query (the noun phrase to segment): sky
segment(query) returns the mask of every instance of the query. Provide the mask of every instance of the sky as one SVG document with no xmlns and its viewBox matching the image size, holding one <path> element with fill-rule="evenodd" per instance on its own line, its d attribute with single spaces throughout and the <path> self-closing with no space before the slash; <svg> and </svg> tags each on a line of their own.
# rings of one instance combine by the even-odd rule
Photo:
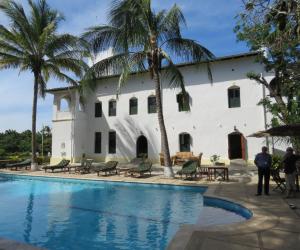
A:
<svg viewBox="0 0 300 250">
<path fill-rule="evenodd" d="M 236 54 L 250 51 L 245 44 L 236 41 L 236 36 L 233 30 L 236 22 L 234 17 L 241 11 L 242 5 L 242 0 L 152 0 L 153 8 L 157 10 L 162 9 L 169 9 L 175 3 L 181 7 L 187 21 L 187 27 L 183 29 L 183 36 L 196 40 L 211 51 L 217 56 L 222 56 Z M 21 73 L 17 70 L 2 70 L 0 73 L 0 132 L 10 129 L 21 131 L 31 128 L 32 99 L 33 91 L 33 75 L 29 72 Z M 48 4 L 59 11 L 65 16 L 65 20 L 60 24 L 59 31 L 79 35 L 87 28 L 95 25 L 106 24 L 107 14 L 111 0 L 48 0 Z M 53 96 L 48 94 L 45 99 L 38 99 L 38 105 L 37 128 L 39 129 L 44 125 L 49 125 L 51 128 L 52 114 L 52 108 Z M 51 79 L 48 83 L 48 88 L 61 87 L 66 86 L 64 83 Z M 7 21 L 3 13 L 0 13 L 0 23 L 7 26 Z M 26 7 L 27 0 L 18 0 Z"/>
</svg>

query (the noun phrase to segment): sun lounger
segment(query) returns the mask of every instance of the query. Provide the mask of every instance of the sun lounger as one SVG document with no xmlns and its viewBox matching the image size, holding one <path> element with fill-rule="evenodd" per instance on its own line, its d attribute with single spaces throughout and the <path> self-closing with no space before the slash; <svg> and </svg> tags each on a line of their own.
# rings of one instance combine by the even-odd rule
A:
<svg viewBox="0 0 300 250">
<path fill-rule="evenodd" d="M 128 170 L 128 174 L 131 174 L 132 175 L 137 173 L 141 175 L 139 176 L 145 175 L 143 174 L 149 172 L 151 177 L 152 163 L 150 162 L 142 162 L 144 163 L 140 163 L 137 167 L 131 168 L 132 169 Z"/>
<path fill-rule="evenodd" d="M 6 168 L 10 168 L 11 170 L 15 169 L 17 172 L 18 168 L 22 168 L 29 169 L 31 164 L 31 160 L 29 159 L 26 160 L 22 161 L 23 162 L 8 164 L 4 167 Z"/>
<path fill-rule="evenodd" d="M 75 169 L 75 173 L 86 174 L 91 172 L 93 160 L 92 159 L 89 159 L 82 161 L 80 166 L 76 166 Z"/>
<path fill-rule="evenodd" d="M 104 165 L 99 166 L 95 166 L 93 169 L 97 174 L 99 176 L 101 172 L 104 172 L 106 176 L 108 172 L 109 173 L 113 173 L 117 174 L 118 173 L 117 170 L 118 161 L 111 161 L 107 162 L 102 164 Z"/>
<path fill-rule="evenodd" d="M 189 161 L 185 163 L 184 163 L 181 170 L 180 169 L 177 173 L 182 179 L 182 175 L 185 175 L 187 179 L 188 175 L 189 176 L 193 177 L 194 175 L 196 178 L 197 173 L 198 163 L 197 161 Z"/>
<path fill-rule="evenodd" d="M 62 160 L 57 164 L 55 165 L 46 166 L 42 168 L 46 171 L 44 172 L 47 172 L 47 170 L 52 170 L 50 171 L 54 172 L 54 170 L 61 169 L 63 171 L 65 171 L 70 162 L 71 161 L 67 160 L 64 159 Z"/>
</svg>

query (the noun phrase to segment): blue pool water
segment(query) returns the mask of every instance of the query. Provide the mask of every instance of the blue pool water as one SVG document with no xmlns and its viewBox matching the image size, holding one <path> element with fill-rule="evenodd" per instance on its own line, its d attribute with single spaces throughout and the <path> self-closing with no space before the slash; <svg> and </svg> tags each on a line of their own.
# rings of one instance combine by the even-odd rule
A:
<svg viewBox="0 0 300 250">
<path fill-rule="evenodd" d="M 183 187 L 163 185 L 156 185 L 87 181 L 82 181 L 59 179 L 20 177 L 9 175 L 0 175 L 0 237 L 19 241 L 54 250 L 72 249 L 77 250 L 112 249 L 129 249 L 134 250 L 143 249 L 165 249 L 171 239 L 182 224 L 195 224 L 208 225 L 223 224 L 243 221 L 251 217 L 251 212 L 240 206 L 226 201 L 203 197 L 206 188 L 196 187 Z"/>
</svg>

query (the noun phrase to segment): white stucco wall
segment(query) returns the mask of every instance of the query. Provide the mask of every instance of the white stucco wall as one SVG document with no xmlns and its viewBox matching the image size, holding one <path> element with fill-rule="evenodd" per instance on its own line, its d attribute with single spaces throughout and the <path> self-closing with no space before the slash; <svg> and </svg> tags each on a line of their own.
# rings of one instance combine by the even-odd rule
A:
<svg viewBox="0 0 300 250">
<path fill-rule="evenodd" d="M 179 133 L 188 132 L 192 138 L 191 150 L 197 156 L 201 151 L 205 160 L 214 154 L 220 155 L 223 159 L 228 159 L 228 134 L 233 133 L 235 127 L 245 136 L 257 131 L 264 129 L 264 115 L 262 106 L 257 105 L 263 94 L 262 87 L 246 77 L 247 72 L 254 71 L 258 73 L 263 72 L 263 67 L 254 62 L 254 56 L 214 62 L 211 66 L 214 80 L 211 84 L 209 80 L 205 64 L 194 66 L 181 67 L 181 71 L 185 77 L 186 89 L 191 98 L 191 112 L 179 112 L 176 99 L 179 89 L 169 89 L 164 82 L 163 87 L 163 104 L 166 126 L 169 139 L 170 149 L 172 155 L 179 151 Z M 86 98 L 85 111 L 80 113 L 75 107 L 75 121 L 74 146 L 75 150 L 74 157 L 80 157 L 84 151 L 89 157 L 101 160 L 114 159 L 123 160 L 136 157 L 136 139 L 143 134 L 148 140 L 149 159 L 157 160 L 160 149 L 160 132 L 156 114 L 147 114 L 147 100 L 150 95 L 154 95 L 154 85 L 148 73 L 132 76 L 123 88 L 117 103 L 117 114 L 114 118 L 108 116 L 108 101 L 116 98 L 116 93 L 118 78 L 109 78 L 100 80 L 96 90 Z M 53 158 L 60 156 L 59 151 L 56 149 L 63 137 L 72 137 L 71 126 L 68 121 L 57 122 L 53 123 Z M 232 86 L 239 86 L 241 93 L 241 108 L 228 108 L 227 89 Z M 247 138 L 248 157 L 251 161 L 264 143 L 264 139 Z M 108 134 L 110 130 L 115 130 L 117 135 L 117 153 L 112 155 L 108 154 Z M 102 154 L 94 154 L 94 139 L 95 132 L 102 132 Z M 133 97 L 138 98 L 138 115 L 129 115 L 129 100 Z M 98 101 L 102 101 L 102 117 L 94 118 L 94 104 Z M 56 109 L 54 107 L 54 119 L 62 120 L 56 114 Z M 55 99 L 60 95 L 55 94 Z"/>
</svg>

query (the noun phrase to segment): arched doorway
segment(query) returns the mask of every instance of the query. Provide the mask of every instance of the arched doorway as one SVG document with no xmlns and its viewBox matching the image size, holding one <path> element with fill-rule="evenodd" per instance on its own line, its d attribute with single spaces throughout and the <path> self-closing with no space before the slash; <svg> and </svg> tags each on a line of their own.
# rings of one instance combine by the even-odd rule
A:
<svg viewBox="0 0 300 250">
<path fill-rule="evenodd" d="M 228 135 L 228 148 L 229 158 L 230 160 L 237 159 L 242 159 L 247 160 L 247 143 L 246 139 L 241 132 L 234 132 Z"/>
<path fill-rule="evenodd" d="M 147 139 L 144 135 L 140 136 L 137 140 L 136 147 L 136 157 L 139 158 L 147 158 L 148 156 L 148 144 Z"/>
</svg>

